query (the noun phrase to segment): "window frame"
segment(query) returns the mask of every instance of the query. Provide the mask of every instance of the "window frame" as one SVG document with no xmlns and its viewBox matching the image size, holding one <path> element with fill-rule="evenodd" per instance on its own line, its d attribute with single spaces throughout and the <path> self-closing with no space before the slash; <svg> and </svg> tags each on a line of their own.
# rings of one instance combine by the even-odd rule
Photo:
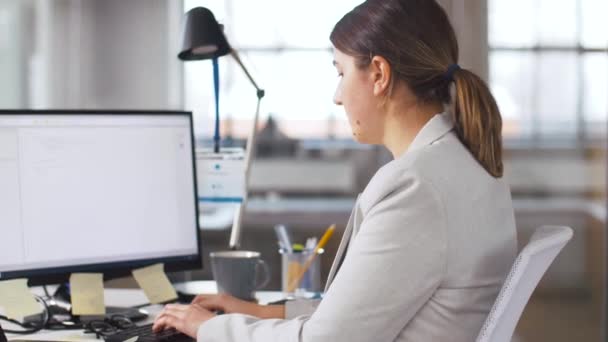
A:
<svg viewBox="0 0 608 342">
<path fill-rule="evenodd" d="M 592 47 L 587 47 L 582 44 L 583 39 L 581 26 L 582 20 L 582 0 L 576 0 L 576 39 L 575 44 L 562 45 L 537 43 L 531 46 L 511 46 L 492 43 L 488 28 L 488 53 L 489 67 L 492 68 L 490 57 L 493 52 L 529 53 L 534 56 L 539 56 L 544 53 L 558 52 L 565 53 L 575 53 L 577 59 L 576 72 L 577 76 L 576 93 L 576 111 L 575 115 L 576 127 L 574 133 L 575 138 L 565 138 L 555 135 L 543 136 L 540 127 L 539 113 L 534 111 L 530 113 L 532 118 L 529 137 L 503 137 L 506 146 L 516 149 L 526 146 L 544 149 L 561 149 L 568 146 L 576 149 L 585 148 L 593 148 L 599 146 L 605 146 L 608 129 L 608 107 L 604 120 L 605 130 L 604 134 L 591 136 L 588 131 L 585 108 L 585 100 L 584 56 L 594 53 L 600 53 L 605 54 L 608 60 L 608 44 L 604 48 Z M 534 89 L 533 99 L 537 97 L 539 89 L 537 85 Z M 490 16 L 490 5 L 487 9 L 488 19 Z M 490 86 L 493 80 L 489 79 Z"/>
</svg>

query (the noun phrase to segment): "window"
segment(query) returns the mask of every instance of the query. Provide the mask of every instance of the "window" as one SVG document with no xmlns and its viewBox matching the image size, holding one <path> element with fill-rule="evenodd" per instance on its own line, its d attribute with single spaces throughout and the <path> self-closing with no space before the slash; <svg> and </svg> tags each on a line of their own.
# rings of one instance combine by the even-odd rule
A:
<svg viewBox="0 0 608 342">
<path fill-rule="evenodd" d="M 293 138 L 325 138 L 334 137 L 350 139 L 351 135 L 343 108 L 333 104 L 333 96 L 338 80 L 336 71 L 332 64 L 332 51 L 329 36 L 334 24 L 347 12 L 362 0 L 335 1 L 313 0 L 301 2 L 274 0 L 184 0 L 185 11 L 197 6 L 207 7 L 213 12 L 219 22 L 223 24 L 229 41 L 238 51 L 245 65 L 249 69 L 257 83 L 267 91 L 261 105 L 260 120 L 262 124 L 269 115 L 278 121 L 281 130 Z M 250 129 L 255 110 L 256 101 L 255 90 L 231 57 L 220 58 L 220 115 L 222 119 L 222 136 L 245 137 Z M 212 65 L 210 60 L 184 63 L 185 81 L 185 107 L 195 111 L 197 136 L 208 138 L 212 136 L 215 107 L 213 97 Z"/>
<path fill-rule="evenodd" d="M 489 19 L 490 79 L 491 87 L 500 107 L 504 121 L 503 135 L 507 138 L 540 142 L 555 141 L 575 141 L 582 142 L 604 137 L 606 133 L 606 121 L 608 114 L 608 24 L 604 17 L 608 10 L 608 2 L 604 0 L 489 0 Z"/>
</svg>

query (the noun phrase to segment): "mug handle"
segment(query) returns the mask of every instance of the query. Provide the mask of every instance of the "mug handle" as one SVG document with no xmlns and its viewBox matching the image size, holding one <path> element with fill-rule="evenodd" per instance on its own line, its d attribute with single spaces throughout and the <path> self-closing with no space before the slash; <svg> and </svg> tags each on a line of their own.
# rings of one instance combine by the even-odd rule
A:
<svg viewBox="0 0 608 342">
<path fill-rule="evenodd" d="M 260 266 L 263 270 L 264 276 L 263 280 L 260 284 L 256 284 L 256 290 L 258 290 L 264 288 L 270 281 L 270 272 L 269 268 L 267 264 L 264 260 L 260 259 L 258 259 L 258 263 L 256 265 L 256 276 L 258 273 L 258 269 Z"/>
</svg>

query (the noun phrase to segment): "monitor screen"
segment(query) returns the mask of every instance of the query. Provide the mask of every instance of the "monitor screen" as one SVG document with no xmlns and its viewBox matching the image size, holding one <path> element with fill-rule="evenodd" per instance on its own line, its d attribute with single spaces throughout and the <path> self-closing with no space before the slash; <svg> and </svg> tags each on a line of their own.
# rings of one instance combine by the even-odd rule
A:
<svg viewBox="0 0 608 342">
<path fill-rule="evenodd" d="M 0 280 L 23 277 L 30 278 L 30 285 L 66 281 L 72 272 L 95 271 L 105 273 L 107 278 L 129 274 L 133 268 L 163 261 L 168 271 L 201 268 L 201 254 L 198 231 L 198 204 L 196 190 L 192 112 L 46 111 L 3 111 L 0 115 Z"/>
</svg>

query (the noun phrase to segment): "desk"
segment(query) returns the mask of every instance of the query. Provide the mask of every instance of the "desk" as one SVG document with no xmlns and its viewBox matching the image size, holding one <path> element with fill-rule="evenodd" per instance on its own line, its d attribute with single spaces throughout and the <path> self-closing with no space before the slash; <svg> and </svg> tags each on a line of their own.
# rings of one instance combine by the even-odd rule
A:
<svg viewBox="0 0 608 342">
<path fill-rule="evenodd" d="M 50 341 L 72 341 L 76 342 L 85 341 L 92 341 L 99 342 L 103 340 L 96 339 L 94 334 L 86 334 L 81 330 L 61 330 L 57 331 L 43 330 L 37 333 L 29 335 L 25 335 L 7 334 L 8 340 L 27 340 Z M 112 306 L 128 307 L 146 304 L 148 301 L 141 289 L 104 289 L 105 306 Z M 188 283 L 176 284 L 176 288 L 180 290 L 185 289 L 211 294 L 216 292 L 215 282 L 211 281 L 199 281 Z M 283 298 L 282 292 L 274 291 L 260 291 L 255 294 L 260 304 L 265 304 Z M 149 312 L 150 316 L 145 320 L 138 322 L 138 324 L 143 324 L 152 323 L 155 317 L 162 309 L 163 305 L 149 305 L 141 308 Z M 6 329 L 19 329 L 10 323 L 2 321 L 1 324 Z M 31 291 L 37 294 L 42 292 L 42 288 L 33 288 Z"/>
</svg>

